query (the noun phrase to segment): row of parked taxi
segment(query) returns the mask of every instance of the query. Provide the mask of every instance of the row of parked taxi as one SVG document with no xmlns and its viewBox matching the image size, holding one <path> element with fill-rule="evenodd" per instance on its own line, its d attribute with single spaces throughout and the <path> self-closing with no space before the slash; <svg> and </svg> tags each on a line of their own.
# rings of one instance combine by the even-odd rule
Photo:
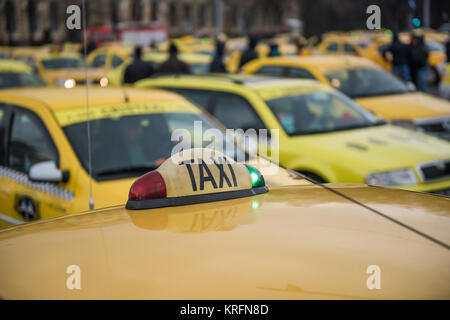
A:
<svg viewBox="0 0 450 320">
<path fill-rule="evenodd" d="M 175 129 L 184 128 L 194 133 L 194 120 L 202 121 L 204 128 L 269 130 L 269 143 L 258 147 L 268 149 L 273 161 L 319 182 L 336 183 L 360 183 L 444 194 L 450 194 L 450 102 L 430 95 L 413 91 L 382 67 L 364 57 L 324 54 L 309 56 L 295 56 L 286 51 L 282 57 L 262 57 L 245 65 L 240 74 L 206 74 L 211 58 L 212 43 L 188 38 L 177 42 L 183 53 L 179 57 L 191 66 L 192 74 L 155 76 L 135 83 L 136 90 L 120 84 L 124 71 L 131 60 L 132 47 L 117 45 L 102 46 L 91 52 L 86 63 L 74 45 L 58 52 L 51 46 L 39 48 L 4 48 L 0 64 L 0 127 L 2 135 L 0 184 L 2 188 L 0 210 L 3 226 L 89 209 L 90 201 L 97 208 L 124 203 L 131 180 L 157 166 L 169 156 L 174 145 L 170 138 Z M 299 183 L 289 172 L 280 169 L 280 174 L 265 177 L 269 185 Z M 143 58 L 157 65 L 166 59 L 163 44 L 159 51 L 148 49 Z M 86 103 L 90 106 L 90 141 L 86 129 Z M 84 83 L 90 83 L 88 100 Z M 6 89 L 20 85 L 27 88 Z M 337 38 L 331 34 L 326 41 Z M 89 184 L 89 172 L 94 179 Z M 270 137 L 277 130 L 277 136 Z M 226 58 L 231 59 L 232 51 Z"/>
<path fill-rule="evenodd" d="M 121 85 L 121 74 L 130 60 L 131 48 L 116 45 L 97 48 L 85 61 L 72 48 L 57 54 L 46 48 L 29 50 L 27 65 L 10 55 L 0 61 L 0 223 L 0 235 L 0 299 L 449 299 L 449 197 L 414 191 L 449 194 L 450 187 L 449 102 L 412 91 L 383 68 L 361 57 L 323 55 L 319 57 L 262 57 L 244 66 L 241 74 L 201 74 L 155 76 L 128 86 Z M 210 44 L 187 40 L 179 45 L 188 47 L 180 57 L 198 70 L 206 70 L 211 57 L 206 50 Z M 225 129 L 268 130 L 268 140 L 259 140 L 259 150 L 268 149 L 268 158 L 259 156 L 235 135 L 223 134 Z M 166 57 L 162 52 L 146 52 L 157 63 Z M 173 152 L 181 142 L 189 151 L 181 155 Z M 192 42 L 207 53 L 187 52 Z M 194 60 L 193 54 L 209 60 Z M 211 146 L 221 147 L 222 151 L 210 150 Z M 220 133 L 224 140 L 213 140 Z M 237 51 L 226 58 L 241 54 Z"/>
</svg>

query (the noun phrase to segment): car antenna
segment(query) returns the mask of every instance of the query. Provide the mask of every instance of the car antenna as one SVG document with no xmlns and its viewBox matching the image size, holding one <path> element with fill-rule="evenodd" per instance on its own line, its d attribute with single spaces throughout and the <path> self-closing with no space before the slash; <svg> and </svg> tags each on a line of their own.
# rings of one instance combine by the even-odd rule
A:
<svg viewBox="0 0 450 320">
<path fill-rule="evenodd" d="M 88 141 L 87 145 L 88 151 L 88 163 L 89 185 L 89 210 L 94 210 L 94 203 L 92 187 L 92 172 L 91 149 L 91 142 L 90 127 L 89 104 L 89 93 L 88 86 L 89 88 L 88 76 L 87 53 L 87 48 L 86 25 L 86 11 L 85 0 L 82 1 L 83 19 L 83 33 L 84 53 L 84 57 L 86 64 L 85 68 L 86 86 L 86 113 L 87 135 Z"/>
</svg>

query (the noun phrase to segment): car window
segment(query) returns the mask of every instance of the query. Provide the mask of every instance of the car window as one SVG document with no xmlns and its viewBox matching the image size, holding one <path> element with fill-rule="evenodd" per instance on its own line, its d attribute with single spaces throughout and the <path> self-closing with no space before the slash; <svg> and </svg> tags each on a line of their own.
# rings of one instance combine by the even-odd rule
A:
<svg viewBox="0 0 450 320">
<path fill-rule="evenodd" d="M 319 91 L 308 94 L 293 94 L 274 99 L 268 100 L 266 102 L 288 135 L 299 135 L 328 132 L 358 128 L 374 125 L 376 121 L 375 117 L 344 95 L 340 93 L 324 92 Z"/>
<path fill-rule="evenodd" d="M 344 52 L 348 53 L 355 54 L 357 53 L 355 49 L 352 45 L 345 43 L 344 46 Z"/>
<path fill-rule="evenodd" d="M 20 87 L 28 87 L 45 86 L 45 82 L 35 74 L 23 72 L 0 72 L 0 89 Z"/>
<path fill-rule="evenodd" d="M 325 75 L 333 87 L 353 98 L 362 97 L 387 95 L 390 94 L 399 94 L 408 92 L 407 86 L 390 73 L 380 68 L 370 68 L 353 68 L 332 70 Z"/>
<path fill-rule="evenodd" d="M 112 67 L 116 67 L 122 64 L 123 63 L 123 59 L 116 55 L 113 55 L 112 60 Z"/>
<path fill-rule="evenodd" d="M 16 109 L 14 112 L 9 145 L 8 166 L 13 169 L 26 173 L 27 173 L 32 165 L 42 161 L 53 160 L 57 162 L 58 158 L 56 149 L 44 125 L 36 115 L 29 111 L 22 109 Z"/>
<path fill-rule="evenodd" d="M 189 65 L 189 69 L 191 74 L 200 75 L 208 73 L 209 69 L 209 64 L 203 63 L 199 63 L 195 64 L 191 64 Z"/>
<path fill-rule="evenodd" d="M 283 77 L 284 75 L 284 70 L 285 68 L 281 66 L 271 66 L 267 65 L 269 66 L 264 66 L 257 71 L 256 74 L 264 75 L 268 75 L 278 77 Z"/>
<path fill-rule="evenodd" d="M 338 44 L 335 42 L 333 42 L 329 44 L 326 48 L 327 51 L 335 52 L 338 51 Z"/>
<path fill-rule="evenodd" d="M 287 74 L 289 78 L 298 78 L 311 79 L 315 79 L 315 77 L 308 71 L 302 68 L 294 67 L 290 68 L 288 68 L 288 72 Z"/>
<path fill-rule="evenodd" d="M 256 113 L 251 105 L 243 98 L 235 94 L 221 93 L 217 96 L 211 113 L 227 128 L 234 129 L 242 129 L 246 130 L 250 128 L 259 129 L 266 128 Z"/>
<path fill-rule="evenodd" d="M 92 64 L 93 67 L 103 67 L 105 65 L 106 59 L 106 54 L 104 53 L 102 54 L 100 54 L 94 57 Z"/>
<path fill-rule="evenodd" d="M 196 121 L 201 123 L 201 129 L 205 132 L 209 129 L 218 128 L 212 121 L 200 114 L 180 113 L 156 113 L 119 116 L 113 115 L 118 110 L 114 110 L 110 116 L 90 121 L 92 147 L 92 174 L 97 181 L 138 176 L 146 172 L 160 160 L 169 158 L 174 148 L 180 141 L 172 141 L 172 133 L 177 129 L 185 129 L 193 138 Z M 64 131 L 84 168 L 88 168 L 86 121 L 63 126 Z M 234 148 L 230 148 L 228 155 L 235 157 Z M 204 147 L 211 143 L 210 141 L 202 141 Z M 196 143 L 192 139 L 183 143 Z M 113 146 L 108 142 L 115 141 Z M 233 143 L 227 140 L 223 143 Z M 194 146 L 189 144 L 189 148 Z"/>
<path fill-rule="evenodd" d="M 204 109 L 208 109 L 211 96 L 214 92 L 205 90 L 200 90 L 182 89 L 174 88 L 170 90 L 181 95 L 188 99 L 195 104 L 200 107 Z"/>
<path fill-rule="evenodd" d="M 80 58 L 47 58 L 42 60 L 42 63 L 45 69 L 53 70 L 55 69 L 76 68 L 81 68 L 86 66 L 84 60 Z"/>
<path fill-rule="evenodd" d="M 37 69 L 37 65 L 34 59 L 35 58 L 29 58 L 29 60 L 27 62 L 28 66 L 29 66 L 35 71 Z"/>
</svg>

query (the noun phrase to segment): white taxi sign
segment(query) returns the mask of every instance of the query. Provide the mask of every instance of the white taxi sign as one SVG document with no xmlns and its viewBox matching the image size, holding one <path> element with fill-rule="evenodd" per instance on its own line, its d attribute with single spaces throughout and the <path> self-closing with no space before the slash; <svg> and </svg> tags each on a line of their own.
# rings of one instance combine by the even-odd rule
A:
<svg viewBox="0 0 450 320">
<path fill-rule="evenodd" d="M 127 209 L 144 209 L 160 207 L 184 205 L 237 198 L 263 193 L 268 191 L 263 178 L 259 171 L 252 167 L 235 161 L 223 153 L 209 149 L 196 148 L 177 153 L 163 163 L 159 168 L 140 177 L 130 188 L 129 199 L 126 206 Z"/>
</svg>

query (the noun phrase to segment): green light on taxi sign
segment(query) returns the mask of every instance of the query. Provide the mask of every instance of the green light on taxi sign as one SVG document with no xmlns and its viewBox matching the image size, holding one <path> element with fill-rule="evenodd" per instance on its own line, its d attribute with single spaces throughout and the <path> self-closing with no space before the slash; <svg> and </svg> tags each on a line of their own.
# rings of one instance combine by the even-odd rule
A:
<svg viewBox="0 0 450 320">
<path fill-rule="evenodd" d="M 249 170 L 252 183 L 252 188 L 265 186 L 265 182 L 263 177 L 259 171 L 253 167 L 246 164 L 245 165 L 247 168 Z"/>
</svg>

